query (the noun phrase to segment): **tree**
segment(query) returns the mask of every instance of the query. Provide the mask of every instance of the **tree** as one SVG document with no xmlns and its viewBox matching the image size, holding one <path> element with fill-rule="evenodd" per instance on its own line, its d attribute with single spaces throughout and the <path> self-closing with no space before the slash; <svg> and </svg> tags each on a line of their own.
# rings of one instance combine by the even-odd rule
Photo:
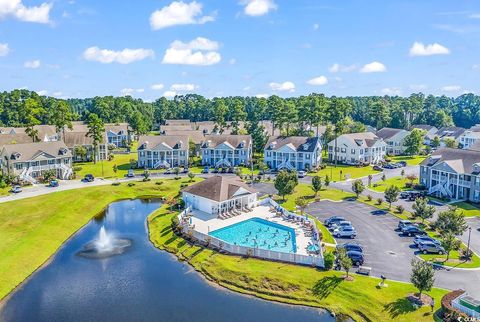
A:
<svg viewBox="0 0 480 322">
<path fill-rule="evenodd" d="M 325 177 L 324 183 L 326 187 L 328 187 L 330 183 L 330 178 L 327 174 Z"/>
<path fill-rule="evenodd" d="M 173 173 L 176 175 L 174 176 L 178 176 L 180 172 L 180 168 L 179 167 L 175 167 L 173 170 Z"/>
<path fill-rule="evenodd" d="M 21 113 L 23 119 L 26 126 L 25 133 L 30 137 L 31 137 L 33 142 L 39 141 L 38 135 L 38 131 L 34 126 L 42 123 L 39 118 L 42 113 L 44 113 L 44 109 L 36 99 L 32 98 L 28 98 L 25 102 Z"/>
<path fill-rule="evenodd" d="M 317 197 L 318 192 L 321 191 L 322 187 L 322 180 L 320 176 L 315 176 L 312 178 L 312 182 L 311 187 L 312 189 L 315 193 L 315 197 Z"/>
<path fill-rule="evenodd" d="M 116 175 L 116 174 L 118 170 L 118 168 L 116 164 L 114 164 L 112 169 L 113 169 L 114 174 Z"/>
<path fill-rule="evenodd" d="M 347 253 L 345 249 L 346 248 L 339 248 L 337 256 L 338 262 L 343 269 L 345 270 L 347 279 L 349 276 L 349 270 L 352 268 L 353 264 L 353 263 L 350 257 L 348 257 Z"/>
<path fill-rule="evenodd" d="M 457 148 L 458 146 L 457 140 L 456 142 L 455 139 L 451 138 L 445 138 L 444 141 L 445 146 L 449 148 Z"/>
<path fill-rule="evenodd" d="M 405 152 L 408 155 L 415 155 L 419 154 L 423 144 L 425 132 L 419 129 L 413 129 L 409 135 L 405 137 L 404 142 L 404 146 L 406 147 Z"/>
<path fill-rule="evenodd" d="M 189 182 L 193 182 L 194 178 L 195 178 L 195 174 L 193 172 L 189 172 L 188 174 L 189 180 L 190 178 Z"/>
<path fill-rule="evenodd" d="M 296 172 L 292 172 L 290 173 L 284 170 L 281 170 L 276 177 L 274 183 L 274 185 L 278 192 L 280 196 L 282 196 L 283 200 L 285 200 L 285 196 L 293 193 L 295 188 L 298 183 L 298 180 Z"/>
<path fill-rule="evenodd" d="M 391 185 L 384 191 L 385 199 L 389 204 L 389 210 L 391 207 L 392 203 L 397 201 L 400 193 L 400 189 L 396 186 L 395 185 Z"/>
<path fill-rule="evenodd" d="M 450 256 L 450 252 L 454 250 L 458 250 L 460 248 L 461 242 L 456 237 L 453 233 L 448 232 L 442 236 L 441 240 L 441 244 L 442 246 L 445 250 L 447 256 L 445 261 L 448 261 Z"/>
<path fill-rule="evenodd" d="M 430 205 L 428 205 L 428 199 L 424 198 L 417 198 L 412 206 L 413 210 L 414 210 L 413 215 L 422 219 L 422 223 L 423 222 L 427 219 L 432 218 L 435 212 L 435 207 Z"/>
<path fill-rule="evenodd" d="M 227 107 L 226 107 L 224 99 L 220 98 L 215 98 L 213 101 L 213 114 L 214 120 L 216 127 L 221 134 L 226 126 L 225 117 L 225 116 L 227 112 Z"/>
<path fill-rule="evenodd" d="M 76 145 L 74 148 L 74 152 L 75 156 L 80 158 L 80 160 L 85 160 L 85 159 L 87 155 L 87 150 L 84 146 L 80 145 Z"/>
<path fill-rule="evenodd" d="M 232 121 L 232 129 L 233 127 L 232 134 L 235 134 L 233 135 L 239 134 L 240 122 L 245 120 L 246 116 L 246 112 L 245 111 L 244 106 L 240 100 L 239 99 L 235 99 L 233 104 Z"/>
<path fill-rule="evenodd" d="M 263 179 L 264 177 L 266 172 L 269 168 L 268 167 L 264 162 L 260 162 L 258 165 L 259 170 L 262 176 Z"/>
<path fill-rule="evenodd" d="M 65 141 L 65 128 L 73 129 L 72 121 L 74 120 L 74 115 L 71 111 L 71 109 L 67 102 L 63 100 L 60 100 L 56 102 L 55 106 L 52 111 L 50 118 L 50 124 L 54 125 L 57 133 L 62 133 L 63 139 Z"/>
<path fill-rule="evenodd" d="M 144 179 L 144 181 L 148 181 L 148 180 L 150 176 L 150 173 L 146 168 L 143 173 Z"/>
<path fill-rule="evenodd" d="M 413 185 L 414 181 L 418 179 L 417 175 L 416 175 L 412 173 L 413 174 L 409 174 L 406 176 L 407 180 L 409 180 L 411 185 Z"/>
<path fill-rule="evenodd" d="M 97 114 L 90 113 L 87 119 L 87 125 L 88 131 L 86 136 L 92 138 L 94 150 L 93 148 L 94 159 L 93 157 L 94 164 L 96 163 L 98 156 L 98 145 L 103 142 L 104 135 L 105 129 L 103 121 L 99 118 Z"/>
<path fill-rule="evenodd" d="M 371 184 L 373 177 L 372 175 L 368 175 L 368 186 L 371 187 Z"/>
<path fill-rule="evenodd" d="M 456 236 L 462 235 L 466 230 L 468 226 L 462 213 L 458 211 L 456 207 L 450 206 L 449 205 L 449 209 L 440 213 L 436 222 L 435 221 L 435 226 L 441 233 L 443 235 L 450 233 Z"/>
<path fill-rule="evenodd" d="M 441 142 L 438 136 L 435 136 L 433 140 L 431 142 L 432 147 L 436 148 L 440 146 Z"/>
<path fill-rule="evenodd" d="M 362 180 L 358 179 L 352 183 L 352 190 L 356 195 L 357 199 L 361 193 L 365 190 L 365 187 Z"/>
<path fill-rule="evenodd" d="M 413 259 L 411 263 L 412 267 L 412 271 L 410 279 L 411 283 L 418 289 L 419 293 L 419 298 L 421 301 L 422 293 L 425 291 L 430 291 L 434 284 L 435 279 L 434 278 L 435 272 L 431 264 L 422 260 L 417 259 Z"/>
<path fill-rule="evenodd" d="M 300 210 L 301 212 L 302 217 L 304 213 L 304 212 L 307 207 L 309 203 L 307 199 L 303 197 L 299 197 L 297 198 L 296 198 L 295 202 L 297 206 Z"/>
</svg>

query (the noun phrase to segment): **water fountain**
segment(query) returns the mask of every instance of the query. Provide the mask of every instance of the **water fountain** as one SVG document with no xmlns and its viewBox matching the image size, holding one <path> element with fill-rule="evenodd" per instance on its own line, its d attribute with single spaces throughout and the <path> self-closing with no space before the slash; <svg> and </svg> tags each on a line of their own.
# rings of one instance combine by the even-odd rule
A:
<svg viewBox="0 0 480 322">
<path fill-rule="evenodd" d="M 98 239 L 86 244 L 82 251 L 79 252 L 78 255 L 83 257 L 99 259 L 121 254 L 131 245 L 131 240 L 127 239 L 123 239 L 115 238 L 112 234 L 108 234 L 104 226 L 102 226 L 100 230 Z"/>
</svg>

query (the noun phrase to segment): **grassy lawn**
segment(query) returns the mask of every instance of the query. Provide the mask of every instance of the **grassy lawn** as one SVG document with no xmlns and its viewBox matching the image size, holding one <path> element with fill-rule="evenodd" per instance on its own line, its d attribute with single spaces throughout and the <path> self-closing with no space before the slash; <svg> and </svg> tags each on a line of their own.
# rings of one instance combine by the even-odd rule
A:
<svg viewBox="0 0 480 322">
<path fill-rule="evenodd" d="M 0 188 L 0 196 L 4 196 L 9 194 L 9 190 L 12 188 L 9 186 L 8 186 L 4 188 Z"/>
<path fill-rule="evenodd" d="M 327 165 L 325 169 L 321 169 L 315 173 L 308 173 L 308 175 L 313 176 L 318 175 L 324 177 L 328 175 L 332 181 L 340 181 L 348 179 L 354 179 L 367 176 L 371 174 L 376 174 L 380 172 L 375 170 L 370 166 L 363 167 L 359 167 L 344 165 L 337 165 L 337 167 L 331 165 Z"/>
<path fill-rule="evenodd" d="M 430 254 L 419 254 L 419 257 L 427 261 L 430 261 L 436 264 L 448 267 L 469 268 L 476 268 L 480 267 L 480 258 L 474 253 L 473 257 L 471 261 L 466 262 L 460 259 L 460 251 L 453 251 L 450 253 L 450 257 L 448 261 L 446 261 L 446 255 Z M 461 248 L 466 249 L 466 245 L 462 244 Z"/>
<path fill-rule="evenodd" d="M 95 164 L 92 162 L 82 162 L 74 163 L 74 168 L 80 167 L 82 169 L 76 172 L 78 178 L 83 178 L 87 174 L 91 174 L 96 177 L 113 178 L 120 178 L 125 176 L 130 168 L 130 160 L 132 159 L 137 160 L 137 153 L 131 153 L 129 154 L 115 154 L 114 159 L 110 161 L 108 160 L 99 161 Z M 114 165 L 116 165 L 118 169 L 116 175 L 113 170 Z M 139 169 L 134 171 L 138 173 L 143 173 L 143 169 Z"/>
<path fill-rule="evenodd" d="M 328 228 L 323 225 L 319 220 L 315 219 L 314 220 L 315 222 L 318 230 L 322 233 L 322 241 L 326 243 L 332 244 L 336 244 L 336 242 L 330 231 L 329 232 Z"/>
<path fill-rule="evenodd" d="M 463 215 L 466 217 L 479 217 L 480 215 L 480 208 L 477 207 L 469 203 L 465 202 L 456 202 L 458 203 L 453 203 L 453 205 L 458 207 L 458 209 L 462 211 Z"/>
<path fill-rule="evenodd" d="M 44 263 L 55 253 L 62 243 L 95 216 L 101 213 L 111 202 L 124 199 L 147 197 L 176 196 L 182 183 L 189 179 L 176 180 L 169 179 L 158 185 L 153 181 L 145 183 L 137 181 L 133 187 L 129 187 L 125 184 L 118 186 L 103 186 L 72 190 L 53 193 L 47 195 L 0 204 L 0 234 L 1 238 L 0 252 L 0 299 L 4 298 L 8 293 Z"/>
<path fill-rule="evenodd" d="M 433 321 L 429 306 L 415 309 L 405 297 L 410 293 L 416 292 L 411 284 L 388 281 L 388 288 L 377 288 L 380 279 L 354 275 L 354 281 L 345 281 L 342 277 L 345 273 L 334 271 L 322 271 L 314 268 L 221 254 L 211 250 L 197 246 L 192 246 L 183 239 L 172 232 L 171 221 L 176 215 L 167 212 L 165 208 L 160 209 L 148 218 L 150 238 L 156 247 L 169 251 L 181 259 L 187 261 L 198 271 L 210 280 L 229 289 L 269 300 L 273 300 L 293 304 L 300 304 L 329 309 L 337 314 L 342 314 L 350 316 L 357 321 Z M 440 308 L 440 299 L 447 292 L 439 289 L 434 289 L 428 294 L 435 298 L 435 310 Z"/>
<path fill-rule="evenodd" d="M 408 163 L 406 164 L 411 166 L 420 164 L 427 156 L 411 156 L 413 157 L 407 156 L 393 156 L 391 157 L 387 157 L 393 162 L 395 162 L 404 161 Z"/>
<path fill-rule="evenodd" d="M 402 191 L 407 190 L 412 190 L 412 188 L 407 188 L 404 184 L 411 182 L 404 177 L 398 176 L 394 177 L 388 178 L 384 181 L 381 180 L 370 186 L 369 189 L 379 192 L 384 192 L 388 187 L 393 185 L 399 187 Z M 418 180 L 414 180 L 414 184 L 418 184 Z"/>
</svg>

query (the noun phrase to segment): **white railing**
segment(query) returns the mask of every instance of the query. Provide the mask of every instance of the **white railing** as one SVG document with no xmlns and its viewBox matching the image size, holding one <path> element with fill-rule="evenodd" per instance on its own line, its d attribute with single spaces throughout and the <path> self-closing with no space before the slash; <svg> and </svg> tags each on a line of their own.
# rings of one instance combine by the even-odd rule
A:
<svg viewBox="0 0 480 322">
<path fill-rule="evenodd" d="M 478 312 L 467 307 L 466 307 L 460 303 L 460 299 L 468 295 L 465 294 L 462 294 L 462 295 L 451 301 L 453 307 L 473 318 L 478 319 L 480 319 L 480 312 Z"/>
<path fill-rule="evenodd" d="M 47 164 L 49 165 L 32 166 L 29 168 L 33 171 L 39 171 L 55 169 L 59 169 L 61 168 L 61 164 Z"/>
<path fill-rule="evenodd" d="M 165 166 L 166 168 L 170 168 L 170 164 L 165 160 L 161 160 L 157 162 L 156 162 L 153 167 L 155 169 L 156 169 L 160 166 Z"/>
<path fill-rule="evenodd" d="M 196 231 L 189 224 L 185 216 L 191 211 L 191 207 L 188 207 L 178 215 L 180 223 L 184 224 L 183 229 L 183 233 L 190 236 L 196 240 L 204 242 L 211 246 L 215 247 L 232 254 L 255 257 L 265 259 L 305 265 L 310 265 L 318 267 L 324 267 L 324 260 L 321 252 L 317 255 L 306 255 L 294 253 L 290 253 L 268 250 L 257 248 L 230 244 L 212 236 Z M 262 206 L 269 205 L 281 210 L 284 216 L 292 216 L 300 220 L 308 221 L 313 229 L 318 242 L 318 230 L 315 223 L 312 219 L 307 219 L 303 216 L 287 211 L 270 198 L 267 198 L 256 202 L 255 206 L 262 205 Z M 317 245 L 319 250 L 321 250 L 321 246 Z"/>
</svg>

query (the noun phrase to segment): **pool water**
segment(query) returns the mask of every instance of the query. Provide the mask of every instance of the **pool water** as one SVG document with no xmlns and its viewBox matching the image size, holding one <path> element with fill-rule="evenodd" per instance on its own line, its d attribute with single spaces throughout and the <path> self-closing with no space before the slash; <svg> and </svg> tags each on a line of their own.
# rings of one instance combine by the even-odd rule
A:
<svg viewBox="0 0 480 322">
<path fill-rule="evenodd" d="M 253 247 L 261 249 L 290 253 L 296 253 L 296 245 L 295 232 L 293 228 L 288 227 L 259 218 L 253 218 L 210 232 L 209 235 L 224 241 L 230 244 L 249 247 Z"/>
</svg>

